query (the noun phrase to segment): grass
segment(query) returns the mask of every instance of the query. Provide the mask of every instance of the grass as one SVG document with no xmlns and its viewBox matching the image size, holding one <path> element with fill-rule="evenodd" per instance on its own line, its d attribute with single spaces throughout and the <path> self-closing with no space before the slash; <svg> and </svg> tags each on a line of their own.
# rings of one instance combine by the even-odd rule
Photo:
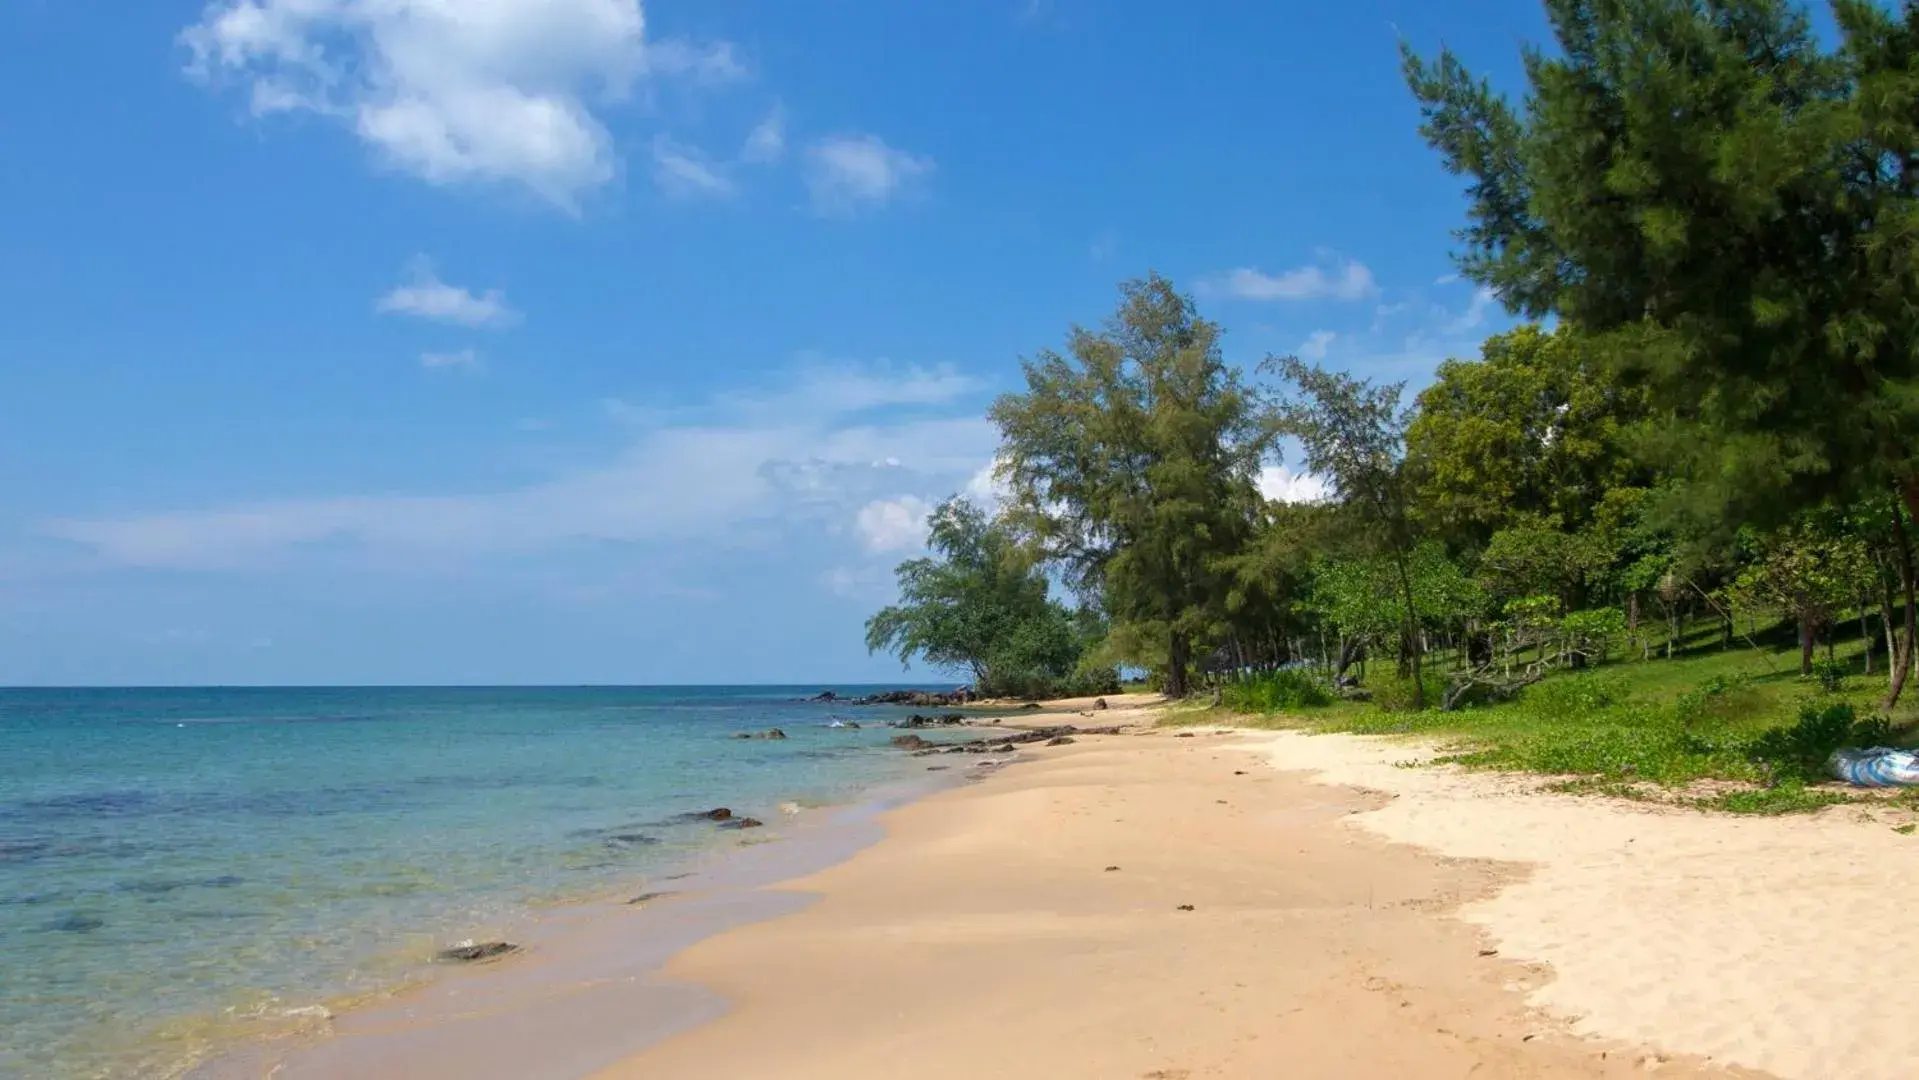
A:
<svg viewBox="0 0 1919 1080">
<path fill-rule="evenodd" d="M 1339 701 L 1319 707 L 1278 702 L 1262 708 L 1257 695 L 1225 696 L 1238 710 L 1176 710 L 1167 720 L 1175 724 L 1214 723 L 1346 733 L 1415 735 L 1433 738 L 1451 751 L 1441 761 L 1471 767 L 1572 777 L 1562 788 L 1745 814 L 1802 813 L 1856 800 L 1853 790 L 1827 782 L 1825 758 L 1839 745 L 1898 744 L 1913 741 L 1919 709 L 1904 702 L 1890 721 L 1873 715 L 1885 686 L 1884 676 L 1862 677 L 1863 651 L 1856 640 L 1842 643 L 1837 659 L 1850 673 L 1833 691 L 1797 675 L 1797 651 L 1773 638 L 1724 650 L 1713 632 L 1689 641 L 1673 660 L 1634 658 L 1552 676 L 1507 703 L 1449 712 L 1410 709 L 1410 687 L 1375 678 L 1374 703 Z M 1901 795 L 1902 804 L 1919 808 L 1919 791 Z"/>
</svg>

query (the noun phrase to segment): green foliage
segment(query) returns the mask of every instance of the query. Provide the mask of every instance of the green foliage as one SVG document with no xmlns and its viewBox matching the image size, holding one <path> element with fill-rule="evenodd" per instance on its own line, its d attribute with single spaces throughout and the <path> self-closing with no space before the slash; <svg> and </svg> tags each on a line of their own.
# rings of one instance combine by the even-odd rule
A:
<svg viewBox="0 0 1919 1080">
<path fill-rule="evenodd" d="M 1329 706 L 1335 700 L 1327 687 L 1309 672 L 1294 668 L 1283 668 L 1235 680 L 1222 687 L 1222 703 L 1231 710 L 1244 713 L 1269 713 Z"/>
<path fill-rule="evenodd" d="M 1415 712 L 1434 707 L 1444 698 L 1445 680 L 1436 674 L 1422 673 L 1424 684 L 1423 690 L 1409 677 L 1382 677 L 1368 682 L 1367 689 L 1371 692 L 1373 705 L 1381 711 L 1391 713 Z"/>
<path fill-rule="evenodd" d="M 941 505 L 929 517 L 929 547 L 938 557 L 909 560 L 896 569 L 901 601 L 874 614 L 867 622 L 868 651 L 893 653 L 906 665 L 916 658 L 940 669 L 966 673 L 982 694 L 1017 696 L 1054 684 L 1074 671 L 1086 644 L 1073 614 L 1049 597 L 1048 580 L 1005 528 L 991 521 L 973 503 L 956 499 Z"/>
<path fill-rule="evenodd" d="M 1859 719 L 1853 706 L 1844 702 L 1813 702 L 1803 704 L 1796 724 L 1770 730 L 1753 741 L 1750 748 L 1751 758 L 1777 777 L 1811 781 L 1825 780 L 1827 763 L 1834 751 L 1842 748 L 1881 745 L 1889 739 L 1890 725 L 1881 717 Z"/>
<path fill-rule="evenodd" d="M 1833 694 L 1843 691 L 1847 671 L 1845 665 L 1833 660 L 1822 658 L 1814 661 L 1812 677 L 1825 693 Z"/>
<path fill-rule="evenodd" d="M 1440 366 L 1434 383 L 1418 396 L 1418 412 L 1406 431 L 1407 462 L 1416 486 L 1415 512 L 1422 521 L 1453 542 L 1476 545 L 1522 521 L 1551 522 L 1554 529 L 1586 530 L 1603 516 L 1602 507 L 1613 491 L 1637 483 L 1641 470 L 1628 451 L 1628 433 L 1648 412 L 1644 392 L 1619 383 L 1570 326 L 1548 332 L 1532 324 L 1486 340 L 1479 361 L 1449 360 Z"/>
<path fill-rule="evenodd" d="M 1199 317 L 1193 304 L 1155 274 L 1123 286 L 1119 307 L 1102 330 L 1073 329 L 1063 354 L 1048 349 L 1023 365 L 1026 390 L 999 398 L 990 412 L 1001 432 L 1001 473 L 1011 486 L 1014 518 L 1083 595 L 1098 595 L 1116 623 L 1152 629 L 1166 640 L 1164 666 L 1168 691 L 1184 695 L 1192 659 L 1191 642 L 1222 619 L 1233 579 L 1225 560 L 1243 550 L 1253 527 L 1252 510 L 1260 501 L 1253 480 L 1276 435 L 1264 419 L 1261 399 L 1221 357 L 1217 325 Z"/>
</svg>

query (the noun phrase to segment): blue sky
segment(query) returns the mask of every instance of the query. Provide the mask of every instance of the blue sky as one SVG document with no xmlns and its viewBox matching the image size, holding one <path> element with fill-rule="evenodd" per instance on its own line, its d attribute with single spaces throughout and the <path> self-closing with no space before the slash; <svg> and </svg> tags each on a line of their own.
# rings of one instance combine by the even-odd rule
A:
<svg viewBox="0 0 1919 1080">
<path fill-rule="evenodd" d="M 1240 363 L 1288 351 L 1415 385 L 1509 321 L 1470 286 L 1447 279 L 1460 190 L 1416 136 L 1416 112 L 1397 76 L 1396 40 L 1451 45 L 1500 81 L 1516 79 L 1518 45 L 1545 30 L 1535 0 L 1163 4 L 1112 0 L 214 0 L 9 0 L 0 6 L 0 139 L 0 683 L 619 683 L 890 680 L 899 666 L 861 648 L 862 619 L 890 596 L 890 566 L 915 551 L 922 507 L 979 483 L 996 441 L 982 409 L 1018 381 L 1018 360 L 1110 310 L 1117 281 L 1155 268 L 1195 294 Z"/>
</svg>

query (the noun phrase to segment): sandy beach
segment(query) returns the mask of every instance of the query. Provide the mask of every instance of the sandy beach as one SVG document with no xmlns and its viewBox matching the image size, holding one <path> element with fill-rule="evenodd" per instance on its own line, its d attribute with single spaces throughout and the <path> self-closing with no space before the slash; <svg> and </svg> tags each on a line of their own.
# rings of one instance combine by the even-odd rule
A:
<svg viewBox="0 0 1919 1080">
<path fill-rule="evenodd" d="M 727 1014 L 596 1074 L 596 1080 L 718 1076 L 771 1077 L 1516 1077 L 1755 1076 L 1674 1047 L 1630 1040 L 1537 1007 L 1552 1002 L 1553 969 L 1516 955 L 1484 925 L 1457 917 L 1527 880 L 1526 867 L 1396 844 L 1360 823 L 1396 803 L 1389 794 L 1319 781 L 1290 760 L 1297 736 L 1158 731 L 1078 740 L 982 781 L 899 810 L 886 819 L 887 838 L 834 869 L 780 886 L 818 896 L 803 912 L 726 932 L 676 955 L 662 974 L 716 991 L 732 1004 Z M 1637 970 L 1640 992 L 1688 977 L 1662 964 Z M 1646 957 L 1605 950 L 1634 965 Z"/>
<path fill-rule="evenodd" d="M 348 1035 L 270 1075 L 323 1078 L 784 1078 L 1615 1077 L 1638 1076 L 1888 1080 L 1915 1075 L 1919 1037 L 1889 1005 L 1905 982 L 1897 950 L 1903 901 L 1919 883 L 1914 843 L 1881 812 L 1848 807 L 1796 819 L 1738 818 L 1543 792 L 1537 778 L 1409 766 L 1432 749 L 1378 738 L 1155 728 L 1153 708 L 1034 715 L 1029 722 L 1122 727 L 1022 752 L 1020 762 L 886 811 L 824 871 L 776 880 L 780 843 L 755 849 L 768 862 L 757 879 L 662 897 L 611 922 L 586 911 L 579 927 L 499 966 L 440 986 L 385 1018 L 342 1017 Z"/>
</svg>

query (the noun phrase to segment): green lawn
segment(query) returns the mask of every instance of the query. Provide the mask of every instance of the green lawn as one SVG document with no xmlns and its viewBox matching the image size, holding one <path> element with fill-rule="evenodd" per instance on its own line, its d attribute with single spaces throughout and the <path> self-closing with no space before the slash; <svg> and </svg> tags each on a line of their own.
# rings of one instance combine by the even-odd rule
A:
<svg viewBox="0 0 1919 1080">
<path fill-rule="evenodd" d="M 1691 637 L 1674 659 L 1614 660 L 1584 672 L 1561 672 L 1524 691 L 1516 701 L 1447 713 L 1350 702 L 1249 714 L 1206 709 L 1176 709 L 1167 721 L 1177 724 L 1215 723 L 1371 734 L 1409 734 L 1433 737 L 1452 748 L 1445 760 L 1471 767 L 1524 771 L 1567 777 L 1569 787 L 1747 813 L 1795 812 L 1851 800 L 1856 792 L 1825 781 L 1823 763 L 1834 744 L 1911 744 L 1919 740 L 1919 678 L 1892 717 L 1881 720 L 1874 715 L 1886 687 L 1882 654 L 1868 679 L 1855 624 L 1852 639 L 1837 642 L 1836 659 L 1850 671 L 1835 692 L 1798 676 L 1798 653 L 1780 627 L 1751 644 L 1724 649 L 1715 628 Z M 1409 697 L 1407 685 L 1394 686 L 1389 664 L 1372 670 L 1375 696 L 1390 701 Z"/>
</svg>

